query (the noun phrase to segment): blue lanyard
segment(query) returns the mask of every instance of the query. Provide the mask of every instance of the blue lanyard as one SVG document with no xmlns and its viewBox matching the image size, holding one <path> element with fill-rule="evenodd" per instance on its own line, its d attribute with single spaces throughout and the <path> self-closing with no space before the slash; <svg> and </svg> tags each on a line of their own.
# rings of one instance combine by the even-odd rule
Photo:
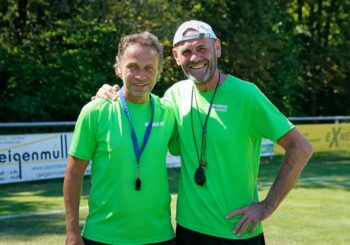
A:
<svg viewBox="0 0 350 245">
<path fill-rule="evenodd" d="M 121 103 L 122 108 L 125 114 L 128 119 L 131 130 L 131 134 L 133 145 L 134 152 L 136 157 L 137 165 L 141 164 L 140 163 L 140 158 L 142 153 L 145 148 L 150 136 L 153 123 L 154 115 L 154 102 L 152 97 L 150 94 L 151 112 L 152 110 L 151 119 L 146 129 L 141 149 L 139 147 L 137 138 L 132 122 L 130 113 L 128 109 L 125 96 L 123 92 L 124 87 L 119 90 L 119 96 Z"/>
<path fill-rule="evenodd" d="M 140 191 L 141 187 L 140 172 L 139 166 L 140 164 L 140 158 L 142 153 L 145 148 L 150 136 L 153 123 L 154 115 L 154 101 L 152 96 L 150 94 L 151 112 L 151 119 L 146 129 L 141 149 L 140 149 L 135 131 L 132 122 L 130 113 L 128 109 L 125 96 L 123 92 L 124 87 L 119 90 L 119 96 L 121 103 L 122 108 L 125 114 L 128 119 L 131 130 L 131 137 L 132 139 L 134 152 L 136 157 L 137 165 L 136 176 L 135 187 L 136 191 Z"/>
</svg>

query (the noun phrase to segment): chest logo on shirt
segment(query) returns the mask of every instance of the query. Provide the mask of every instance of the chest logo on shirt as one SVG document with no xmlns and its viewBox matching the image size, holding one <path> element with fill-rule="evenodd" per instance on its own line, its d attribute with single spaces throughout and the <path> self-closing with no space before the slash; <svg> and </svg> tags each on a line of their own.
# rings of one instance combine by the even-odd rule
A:
<svg viewBox="0 0 350 245">
<path fill-rule="evenodd" d="M 153 122 L 152 128 L 153 127 L 162 127 L 166 124 L 165 123 L 164 121 L 160 121 L 156 122 Z M 147 127 L 149 123 L 150 122 L 146 122 L 145 125 L 145 127 Z"/>
<path fill-rule="evenodd" d="M 228 105 L 218 104 L 213 104 L 212 106 L 212 110 L 215 110 L 217 112 L 227 112 L 228 108 Z"/>
</svg>

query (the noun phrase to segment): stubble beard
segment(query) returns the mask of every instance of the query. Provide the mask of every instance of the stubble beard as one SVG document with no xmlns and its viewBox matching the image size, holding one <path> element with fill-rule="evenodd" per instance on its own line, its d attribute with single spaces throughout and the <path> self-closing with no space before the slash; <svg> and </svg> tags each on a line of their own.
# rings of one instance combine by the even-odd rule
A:
<svg viewBox="0 0 350 245">
<path fill-rule="evenodd" d="M 195 83 L 198 84 L 204 83 L 208 83 L 212 78 L 217 68 L 217 60 L 216 51 L 214 47 L 213 52 L 213 57 L 209 63 L 209 65 L 208 69 L 205 74 L 203 79 L 199 80 L 188 72 L 190 69 L 187 70 L 184 66 L 181 66 L 183 71 L 188 79 L 189 79 Z"/>
</svg>

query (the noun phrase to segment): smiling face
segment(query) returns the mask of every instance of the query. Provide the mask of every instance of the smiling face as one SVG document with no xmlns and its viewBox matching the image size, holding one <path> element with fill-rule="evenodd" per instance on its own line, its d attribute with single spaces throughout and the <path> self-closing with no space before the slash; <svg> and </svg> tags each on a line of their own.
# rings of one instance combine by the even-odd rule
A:
<svg viewBox="0 0 350 245">
<path fill-rule="evenodd" d="M 148 102 L 149 96 L 155 85 L 157 79 L 159 75 L 159 55 L 156 49 L 150 46 L 141 45 L 141 44 L 136 43 L 134 44 L 128 45 L 123 54 L 117 68 L 120 76 L 123 81 L 124 85 L 124 90 L 125 96 L 127 100 L 136 103 L 143 103 Z"/>
<path fill-rule="evenodd" d="M 221 41 L 207 38 L 202 39 L 198 38 L 196 39 L 180 42 L 173 50 L 173 54 L 178 65 L 180 65 L 188 78 L 197 83 L 210 82 L 213 78 L 214 73 L 217 71 L 217 59 L 221 54 L 221 47 L 220 42 Z M 184 35 L 191 35 L 197 32 L 194 30 L 188 30 Z"/>
</svg>

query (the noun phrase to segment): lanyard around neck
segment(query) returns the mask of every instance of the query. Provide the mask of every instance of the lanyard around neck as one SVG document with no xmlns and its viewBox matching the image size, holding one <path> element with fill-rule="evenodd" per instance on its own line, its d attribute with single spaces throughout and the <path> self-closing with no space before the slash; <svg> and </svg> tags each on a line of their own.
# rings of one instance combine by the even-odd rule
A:
<svg viewBox="0 0 350 245">
<path fill-rule="evenodd" d="M 121 103 L 122 108 L 125 114 L 128 119 L 131 130 L 131 135 L 133 146 L 134 151 L 136 159 L 138 166 L 140 163 L 140 158 L 142 153 L 145 148 L 147 143 L 150 136 L 154 118 L 154 101 L 152 96 L 150 94 L 151 114 L 151 119 L 146 129 L 144 136 L 142 145 L 140 150 L 137 138 L 136 133 L 133 126 L 130 113 L 128 109 L 125 96 L 123 92 L 123 88 L 119 90 L 119 96 Z"/>
<path fill-rule="evenodd" d="M 203 125 L 199 112 L 199 109 L 197 99 L 194 90 L 194 84 L 192 88 L 191 101 L 191 120 L 192 132 L 195 146 L 198 160 L 199 162 L 200 167 L 206 167 L 207 162 L 206 161 L 206 140 L 207 126 L 208 120 L 212 107 L 213 103 L 219 83 L 220 83 L 221 74 L 219 72 L 219 76 L 213 93 L 209 106 L 209 108 Z M 201 125 L 202 129 L 200 155 L 197 146 L 197 142 L 195 137 L 193 121 L 193 113 L 192 115 L 193 107 L 192 109 L 193 103 L 193 96 L 196 102 L 197 112 Z"/>
</svg>

